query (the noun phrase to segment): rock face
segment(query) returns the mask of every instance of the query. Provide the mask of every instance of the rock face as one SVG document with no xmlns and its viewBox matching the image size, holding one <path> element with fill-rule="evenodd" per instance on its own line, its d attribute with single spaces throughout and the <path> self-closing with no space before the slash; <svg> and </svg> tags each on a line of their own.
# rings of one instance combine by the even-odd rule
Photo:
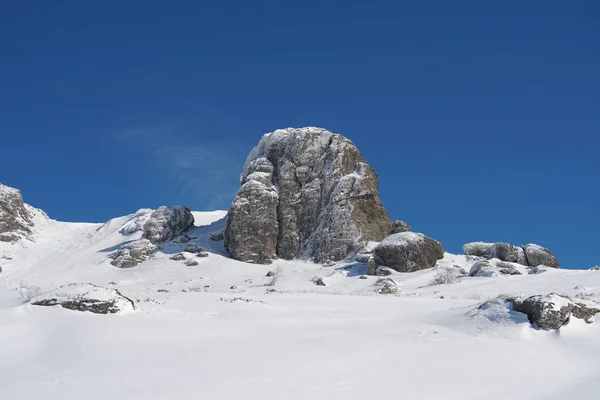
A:
<svg viewBox="0 0 600 400">
<path fill-rule="evenodd" d="M 488 259 L 496 258 L 502 261 L 518 263 L 522 265 L 534 267 L 544 265 L 554 268 L 559 268 L 560 264 L 551 251 L 535 244 L 529 244 L 521 246 L 516 246 L 509 243 L 498 242 L 498 243 L 473 242 L 463 245 L 463 251 L 465 255 L 481 257 Z"/>
<path fill-rule="evenodd" d="M 556 330 L 567 324 L 572 316 L 576 318 L 582 319 L 589 323 L 596 313 L 600 313 L 600 305 L 592 302 L 588 300 L 574 301 L 566 297 L 552 293 L 547 295 L 538 295 L 529 297 L 524 300 L 518 299 L 510 299 L 514 310 L 526 314 L 530 322 L 535 325 L 544 330 Z"/>
<path fill-rule="evenodd" d="M 241 178 L 241 187 L 229 210 L 227 224 L 224 236 L 225 246 L 234 258 L 243 261 L 259 263 L 267 263 L 276 257 L 291 259 L 301 256 L 320 262 L 342 259 L 352 252 L 361 249 L 369 241 L 381 241 L 391 232 L 392 224 L 379 198 L 377 175 L 350 140 L 321 128 L 288 128 L 266 134 L 248 156 Z"/>
<path fill-rule="evenodd" d="M 140 239 L 121 246 L 117 252 L 112 255 L 113 261 L 110 263 L 117 268 L 130 268 L 145 260 L 155 253 L 159 251 L 159 248 L 147 239 Z"/>
<path fill-rule="evenodd" d="M 112 314 L 128 310 L 134 310 L 135 306 L 132 300 L 122 295 L 119 291 L 89 284 L 70 284 L 44 294 L 32 299 L 31 304 L 38 306 L 54 306 L 59 305 L 66 309 L 78 311 L 86 311 L 98 314 Z"/>
<path fill-rule="evenodd" d="M 167 241 L 175 237 L 188 230 L 194 226 L 194 218 L 191 212 L 188 208 L 182 206 L 172 207 L 161 206 L 151 214 L 150 218 L 146 221 L 143 227 L 143 237 L 153 243 L 158 243 Z"/>
<path fill-rule="evenodd" d="M 25 237 L 26 238 L 30 237 L 34 225 L 32 215 L 25 205 L 20 191 L 16 189 L 0 184 L 0 241 L 5 242 L 13 242 Z"/>
<path fill-rule="evenodd" d="M 434 267 L 438 259 L 444 258 L 444 249 L 440 243 L 420 233 L 408 232 L 394 234 L 389 236 L 374 248 L 374 259 L 377 264 L 389 267 L 400 272 L 411 272 Z"/>
</svg>

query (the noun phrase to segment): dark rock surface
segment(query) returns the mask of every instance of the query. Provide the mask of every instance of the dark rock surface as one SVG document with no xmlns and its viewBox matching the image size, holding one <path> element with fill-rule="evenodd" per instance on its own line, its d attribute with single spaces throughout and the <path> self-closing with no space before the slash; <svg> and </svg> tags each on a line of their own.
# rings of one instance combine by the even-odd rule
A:
<svg viewBox="0 0 600 400">
<path fill-rule="evenodd" d="M 374 256 L 375 262 L 379 265 L 386 266 L 400 272 L 411 272 L 434 267 L 438 259 L 444 258 L 444 249 L 440 243 L 420 233 L 408 232 L 404 232 L 391 235 L 382 241 L 374 250 Z"/>
</svg>

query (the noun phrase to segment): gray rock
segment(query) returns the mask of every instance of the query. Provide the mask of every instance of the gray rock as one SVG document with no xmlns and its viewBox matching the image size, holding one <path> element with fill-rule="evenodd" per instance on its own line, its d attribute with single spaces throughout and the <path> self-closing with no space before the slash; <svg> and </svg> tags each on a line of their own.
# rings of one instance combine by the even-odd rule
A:
<svg viewBox="0 0 600 400">
<path fill-rule="evenodd" d="M 592 271 L 600 271 L 600 266 L 595 266 L 589 269 Z"/>
<path fill-rule="evenodd" d="M 375 275 L 378 276 L 389 276 L 393 274 L 393 270 L 391 268 L 383 267 L 377 267 L 375 271 Z"/>
<path fill-rule="evenodd" d="M 0 267 L 0 273 L 2 273 L 2 270 L 3 272 L 1 265 Z"/>
<path fill-rule="evenodd" d="M 399 291 L 399 287 L 398 286 L 394 280 L 390 278 L 381 278 L 377 280 L 377 281 L 373 286 L 378 294 L 393 294 L 398 292 Z"/>
<path fill-rule="evenodd" d="M 478 242 L 473 242 L 467 243 L 463 246 L 463 251 L 465 255 L 469 256 L 480 257 L 488 259 L 492 259 L 493 249 L 494 243 Z"/>
<path fill-rule="evenodd" d="M 312 280 L 313 283 L 318 286 L 327 286 L 321 277 L 314 277 Z"/>
<path fill-rule="evenodd" d="M 23 238 L 27 238 L 31 239 L 32 235 L 32 229 L 34 226 L 32 211 L 29 206 L 25 205 L 20 191 L 16 189 L 0 184 L 0 242 L 14 242 Z"/>
<path fill-rule="evenodd" d="M 358 254 L 355 256 L 355 260 L 358 262 L 363 263 L 368 263 L 369 259 L 373 256 L 369 253 L 361 253 L 363 254 Z"/>
<path fill-rule="evenodd" d="M 404 232 L 391 235 L 382 241 L 374 250 L 374 259 L 377 264 L 389 267 L 400 272 L 411 272 L 434 267 L 438 259 L 444 258 L 444 249 L 440 243 L 420 233 L 408 232 Z"/>
<path fill-rule="evenodd" d="M 129 298 L 121 294 L 118 290 L 105 288 L 90 284 L 70 284 L 36 297 L 32 299 L 31 304 L 37 306 L 60 306 L 66 309 L 78 311 L 90 312 L 98 314 L 113 314 L 122 311 L 135 309 L 134 302 Z"/>
<path fill-rule="evenodd" d="M 391 231 L 391 222 L 379 198 L 377 177 L 375 172 L 366 162 L 352 142 L 340 135 L 318 128 L 288 128 L 265 135 L 250 154 L 244 167 L 240 189 L 230 208 L 224 238 L 226 247 L 235 259 L 248 262 L 267 263 L 276 257 L 291 259 L 301 256 L 311 258 L 320 263 L 330 260 L 341 260 L 350 253 L 362 249 L 369 240 L 380 241 Z"/>
<path fill-rule="evenodd" d="M 220 241 L 224 240 L 224 232 L 222 231 L 218 232 L 214 232 L 210 233 L 210 239 L 214 241 Z"/>
<path fill-rule="evenodd" d="M 375 276 L 376 275 L 377 267 L 378 267 L 377 263 L 374 258 L 370 257 L 367 264 L 368 268 L 367 273 L 367 275 Z"/>
<path fill-rule="evenodd" d="M 158 243 L 168 241 L 188 230 L 194 226 L 194 218 L 191 212 L 188 208 L 182 206 L 172 207 L 161 206 L 155 211 L 151 215 L 147 222 L 144 224 L 142 237 L 149 240 L 153 243 Z"/>
<path fill-rule="evenodd" d="M 205 252 L 205 249 L 195 244 L 191 243 L 192 244 L 189 244 L 184 248 L 184 252 L 191 253 L 196 253 Z"/>
<path fill-rule="evenodd" d="M 360 278 L 358 279 L 364 279 L 362 280 L 367 279 L 368 279 L 368 276 L 364 275 L 362 275 L 358 277 Z"/>
<path fill-rule="evenodd" d="M 140 239 L 122 246 L 110 257 L 113 258 L 112 265 L 118 268 L 130 268 L 144 261 L 152 255 L 159 251 L 159 248 L 147 239 Z"/>
<path fill-rule="evenodd" d="M 266 277 L 273 277 L 277 274 L 273 271 L 268 271 L 266 275 Z"/>
<path fill-rule="evenodd" d="M 199 262 L 193 259 L 189 259 L 191 260 L 187 260 L 185 263 L 186 266 L 195 266 L 199 265 Z"/>
<path fill-rule="evenodd" d="M 499 273 L 503 275 L 521 275 L 521 272 L 513 265 L 507 262 L 503 262 L 501 261 L 496 263 L 496 267 L 497 267 Z"/>
<path fill-rule="evenodd" d="M 182 261 L 186 260 L 186 256 L 182 253 L 179 253 L 174 255 L 169 259 L 176 261 Z"/>
<path fill-rule="evenodd" d="M 198 253 L 197 252 L 196 256 L 202 258 L 208 257 L 209 255 L 209 253 L 204 251 L 202 251 Z"/>
<path fill-rule="evenodd" d="M 186 234 L 182 234 L 184 235 L 181 235 L 174 240 L 172 241 L 175 243 L 188 243 L 191 239 L 191 237 Z"/>
<path fill-rule="evenodd" d="M 560 263 L 551 251 L 543 247 L 536 244 L 528 244 L 521 247 L 524 249 L 527 261 L 527 265 L 534 267 L 542 265 L 553 268 L 560 268 Z"/>
<path fill-rule="evenodd" d="M 391 234 L 406 232 L 412 231 L 411 226 L 404 222 L 399 220 L 395 220 L 392 224 L 392 229 Z"/>
<path fill-rule="evenodd" d="M 513 265 L 507 262 L 498 261 L 495 265 L 489 262 L 488 260 L 483 259 L 476 261 L 472 266 L 469 275 L 473 277 L 490 277 L 504 275 L 517 275 L 521 274 L 519 270 Z"/>
<path fill-rule="evenodd" d="M 593 316 L 600 312 L 600 305 L 589 301 L 576 302 L 566 297 L 552 293 L 548 295 L 538 295 L 529 297 L 524 300 L 518 299 L 508 299 L 512 302 L 513 310 L 526 314 L 531 323 L 544 330 L 557 330 L 569 322 L 571 317 L 582 319 L 591 324 Z"/>
</svg>

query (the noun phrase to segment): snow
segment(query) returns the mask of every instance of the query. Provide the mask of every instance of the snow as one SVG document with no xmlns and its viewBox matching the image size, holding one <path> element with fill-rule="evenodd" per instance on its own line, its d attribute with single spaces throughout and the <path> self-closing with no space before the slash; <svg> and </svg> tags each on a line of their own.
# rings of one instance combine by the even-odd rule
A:
<svg viewBox="0 0 600 400">
<path fill-rule="evenodd" d="M 409 244 L 409 243 L 420 242 L 424 240 L 424 235 L 420 233 L 412 232 L 402 232 L 391 235 L 384 239 L 381 243 L 382 246 L 405 246 Z"/>
<path fill-rule="evenodd" d="M 452 399 L 557 399 L 561 398 L 596 399 L 600 386 L 600 317 L 592 325 L 573 321 L 557 333 L 532 328 L 523 314 L 509 311 L 496 298 L 501 295 L 530 296 L 535 295 L 586 296 L 584 301 L 600 301 L 600 273 L 594 271 L 549 269 L 544 274 L 489 277 L 457 276 L 452 284 L 430 285 L 437 272 L 443 268 L 470 269 L 473 262 L 463 255 L 446 254 L 435 268 L 409 273 L 394 273 L 388 277 L 400 288 L 393 294 L 377 294 L 381 277 L 366 276 L 366 264 L 343 262 L 325 266 L 304 261 L 275 260 L 271 265 L 248 264 L 229 259 L 221 241 L 209 240 L 210 233 L 224 229 L 226 211 L 193 212 L 196 227 L 188 233 L 193 243 L 208 250 L 209 257 L 188 256 L 199 263 L 195 266 L 168 259 L 189 244 L 161 243 L 159 252 L 133 268 L 121 269 L 110 266 L 110 256 L 121 246 L 141 238 L 140 223 L 149 210 L 99 224 L 66 223 L 35 216 L 36 242 L 0 243 L 0 336 L 6 345 L 0 347 L 0 399 L 177 399 L 363 399 L 367 398 Z M 94 297 L 110 298 L 115 290 L 134 301 L 135 310 L 109 315 L 32 305 L 26 298 L 52 293 L 69 298 L 96 286 Z M 322 278 L 326 286 L 315 285 L 314 278 Z M 277 275 L 275 280 L 265 275 L 271 270 Z"/>
</svg>

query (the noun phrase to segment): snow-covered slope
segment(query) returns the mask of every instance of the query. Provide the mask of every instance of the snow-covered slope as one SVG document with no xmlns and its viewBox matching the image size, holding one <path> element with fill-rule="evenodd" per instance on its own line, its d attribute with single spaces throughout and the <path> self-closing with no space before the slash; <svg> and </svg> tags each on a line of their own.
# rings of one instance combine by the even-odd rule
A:
<svg viewBox="0 0 600 400">
<path fill-rule="evenodd" d="M 388 276 L 400 289 L 393 295 L 377 294 L 377 276 L 366 276 L 365 264 L 345 262 L 328 265 L 279 260 L 270 265 L 254 265 L 231 260 L 223 250 L 223 242 L 210 240 L 210 234 L 225 229 L 225 211 L 194 212 L 196 227 L 188 233 L 192 242 L 159 244 L 162 250 L 132 269 L 113 268 L 110 257 L 121 245 L 141 238 L 141 228 L 153 210 L 145 210 L 101 224 L 67 223 L 51 220 L 40 213 L 34 214 L 35 240 L 0 244 L 0 330 L 0 399 L 194 399 L 397 399 L 558 399 L 568 396 L 580 399 L 597 399 L 600 392 L 600 319 L 591 325 L 576 319 L 556 332 L 534 329 L 523 314 L 508 311 L 493 301 L 480 308 L 482 304 L 503 294 L 526 295 L 555 293 L 600 301 L 600 272 L 549 269 L 533 274 L 523 266 L 515 266 L 523 275 L 471 277 L 466 274 L 473 263 L 464 256 L 447 254 L 434 269 Z M 26 300 L 52 297 L 57 293 L 66 298 L 72 288 L 100 291 L 104 299 L 117 293 L 134 302 L 135 310 L 109 315 L 73 311 L 58 307 L 39 307 Z M 185 261 L 170 260 L 192 243 L 208 251 L 208 258 L 184 252 Z M 452 271 L 451 283 L 432 285 L 446 270 Z M 198 265 L 185 265 L 190 258 Z"/>
</svg>

